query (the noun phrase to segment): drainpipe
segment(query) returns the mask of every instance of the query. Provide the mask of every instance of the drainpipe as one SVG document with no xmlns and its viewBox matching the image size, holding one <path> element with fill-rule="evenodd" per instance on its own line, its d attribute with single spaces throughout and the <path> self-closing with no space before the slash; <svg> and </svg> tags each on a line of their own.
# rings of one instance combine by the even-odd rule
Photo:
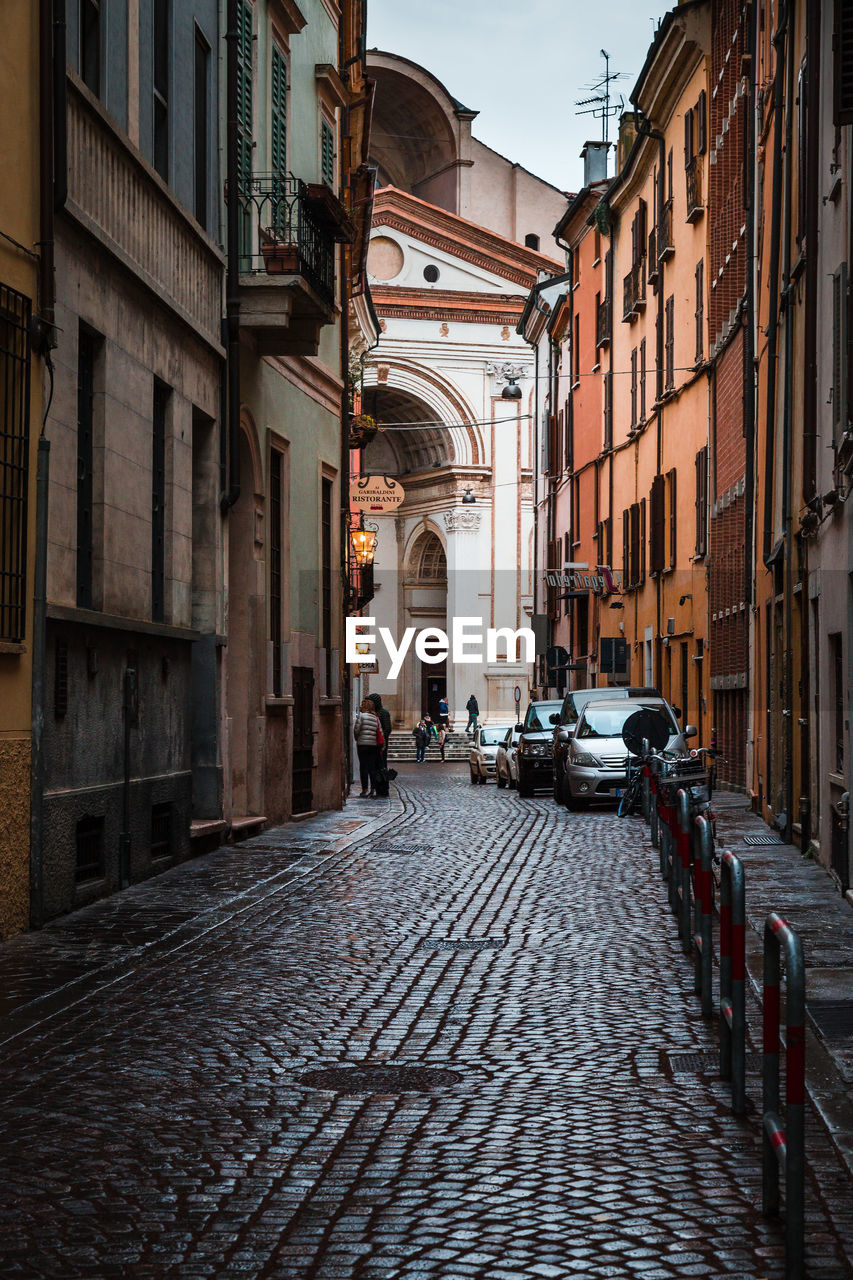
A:
<svg viewBox="0 0 853 1280">
<path fill-rule="evenodd" d="M 795 1 L 790 0 L 787 19 L 788 35 L 786 46 L 787 77 L 785 118 L 784 262 L 785 353 L 782 463 L 783 467 L 782 514 L 784 543 L 783 547 L 785 574 L 784 615 L 785 659 L 784 665 L 785 703 L 784 799 L 785 815 L 784 838 L 787 844 L 792 841 L 793 807 L 794 690 L 793 685 L 793 622 L 794 548 L 792 507 L 793 465 L 792 433 L 794 284 L 791 279 L 792 219 L 792 184 L 793 106 L 795 99 L 794 50 L 793 37 L 794 31 Z M 806 654 L 800 654 L 801 662 Z"/>
<path fill-rule="evenodd" d="M 227 117 L 226 149 L 227 219 L 226 311 L 227 361 L 227 411 L 229 488 L 222 495 L 220 502 L 222 513 L 227 511 L 239 500 L 241 489 L 240 464 L 240 341 L 239 326 L 240 306 L 239 283 L 239 139 L 238 92 L 239 0 L 227 0 L 226 63 L 226 95 Z"/>
<path fill-rule="evenodd" d="M 746 144 L 744 150 L 744 174 L 746 241 L 746 289 L 743 376 L 744 431 L 745 441 L 745 531 L 744 598 L 749 607 L 747 667 L 748 672 L 746 754 L 746 781 L 751 793 L 754 780 L 756 629 L 754 612 L 757 558 L 755 544 L 755 456 L 756 434 L 755 304 L 757 264 L 755 260 L 756 176 L 755 140 L 757 135 L 756 105 L 753 88 L 755 79 L 757 18 L 755 5 L 750 5 L 747 26 L 747 47 L 753 70 L 747 78 L 751 97 L 745 117 Z"/>
</svg>

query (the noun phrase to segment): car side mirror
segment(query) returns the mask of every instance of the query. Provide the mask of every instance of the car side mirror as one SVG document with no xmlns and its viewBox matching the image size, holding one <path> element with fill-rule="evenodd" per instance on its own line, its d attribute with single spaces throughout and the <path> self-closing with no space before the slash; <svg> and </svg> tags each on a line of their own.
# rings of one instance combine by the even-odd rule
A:
<svg viewBox="0 0 853 1280">
<path fill-rule="evenodd" d="M 517 723 L 515 727 L 515 732 L 519 733 L 523 732 L 524 727 L 522 723 Z"/>
<path fill-rule="evenodd" d="M 671 708 L 673 713 L 676 718 L 680 719 L 682 715 L 682 709 L 679 707 L 673 705 Z"/>
<path fill-rule="evenodd" d="M 683 736 L 687 739 L 695 737 L 698 735 L 698 730 L 696 726 L 690 725 L 686 725 L 683 731 Z"/>
<path fill-rule="evenodd" d="M 559 722 L 559 714 L 551 714 L 549 718 L 551 724 L 556 726 Z"/>
</svg>

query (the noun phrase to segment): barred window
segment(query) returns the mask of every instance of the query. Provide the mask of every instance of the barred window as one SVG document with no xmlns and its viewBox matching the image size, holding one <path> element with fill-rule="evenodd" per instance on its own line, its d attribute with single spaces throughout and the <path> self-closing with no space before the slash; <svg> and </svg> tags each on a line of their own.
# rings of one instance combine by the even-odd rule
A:
<svg viewBox="0 0 853 1280">
<path fill-rule="evenodd" d="M 437 536 L 431 533 L 426 533 L 419 541 L 414 559 L 415 573 L 416 578 L 421 581 L 442 581 L 447 579 L 447 568 L 445 552 Z"/>
<path fill-rule="evenodd" d="M 2 399 L 2 417 L 0 421 L 0 640 L 22 644 L 25 635 L 26 617 L 27 498 L 28 492 L 30 354 L 29 327 L 31 308 L 30 298 L 4 285 L 0 285 L 0 395 Z"/>
</svg>

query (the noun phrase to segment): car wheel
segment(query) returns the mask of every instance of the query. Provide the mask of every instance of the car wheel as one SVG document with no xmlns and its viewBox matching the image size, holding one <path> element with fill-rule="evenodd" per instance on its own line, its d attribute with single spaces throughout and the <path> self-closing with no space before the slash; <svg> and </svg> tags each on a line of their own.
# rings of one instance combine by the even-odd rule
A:
<svg viewBox="0 0 853 1280">
<path fill-rule="evenodd" d="M 526 798 L 532 798 L 534 793 L 533 787 L 519 779 L 517 789 L 519 796 Z"/>
<path fill-rule="evenodd" d="M 481 773 L 478 773 L 477 781 L 481 785 L 485 784 L 486 780 L 486 776 Z"/>
<path fill-rule="evenodd" d="M 496 776 L 496 783 L 498 788 L 503 790 L 506 786 L 506 780 L 502 773 L 498 772 Z"/>
<path fill-rule="evenodd" d="M 553 778 L 553 797 L 556 803 L 562 803 L 561 796 L 561 781 L 556 769 L 555 767 Z"/>
<path fill-rule="evenodd" d="M 470 775 L 470 779 L 471 785 L 476 785 L 478 781 L 478 776 L 473 767 L 469 765 Z"/>
<path fill-rule="evenodd" d="M 572 795 L 571 791 L 568 787 L 566 790 L 566 807 L 573 812 L 578 812 L 586 809 L 588 803 L 585 799 L 580 799 Z"/>
</svg>

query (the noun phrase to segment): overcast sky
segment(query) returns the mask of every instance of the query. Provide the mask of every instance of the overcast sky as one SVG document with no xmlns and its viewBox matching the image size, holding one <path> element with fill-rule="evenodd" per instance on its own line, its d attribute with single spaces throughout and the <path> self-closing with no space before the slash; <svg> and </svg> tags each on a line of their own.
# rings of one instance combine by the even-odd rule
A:
<svg viewBox="0 0 853 1280">
<path fill-rule="evenodd" d="M 584 89 L 604 75 L 603 47 L 611 54 L 610 71 L 627 73 L 611 87 L 617 101 L 621 92 L 626 101 L 641 68 L 657 22 L 667 7 L 651 0 L 483 0 L 368 0 L 368 46 L 398 53 L 428 68 L 463 105 L 480 112 L 471 129 L 478 139 L 562 189 L 577 190 L 582 184 L 582 163 L 578 157 L 585 138 L 601 138 L 601 123 L 590 116 L 576 114 L 575 100 L 591 96 Z"/>
</svg>

